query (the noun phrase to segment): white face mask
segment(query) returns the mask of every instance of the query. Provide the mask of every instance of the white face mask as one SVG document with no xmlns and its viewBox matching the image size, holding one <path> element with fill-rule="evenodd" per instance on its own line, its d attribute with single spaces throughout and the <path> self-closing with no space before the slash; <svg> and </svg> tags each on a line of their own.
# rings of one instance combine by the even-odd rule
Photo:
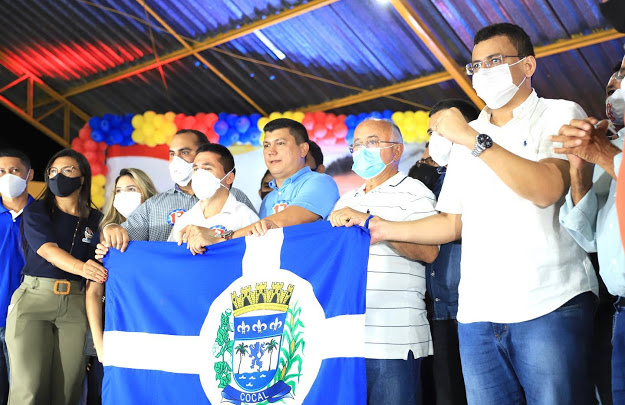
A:
<svg viewBox="0 0 625 405">
<path fill-rule="evenodd" d="M 622 126 L 624 125 L 625 101 L 625 94 L 620 87 L 611 94 L 606 100 L 606 115 L 615 125 Z"/>
<path fill-rule="evenodd" d="M 453 143 L 446 138 L 438 134 L 433 130 L 429 142 L 429 153 L 432 159 L 440 166 L 446 166 L 448 163 Z"/>
<path fill-rule="evenodd" d="M 21 195 L 25 190 L 27 185 L 27 181 L 16 175 L 10 174 L 8 173 L 0 177 L 0 194 L 5 197 L 10 198 L 15 198 Z"/>
<path fill-rule="evenodd" d="M 175 155 L 169 165 L 169 169 L 170 175 L 173 181 L 180 186 L 187 186 L 191 179 L 193 172 L 193 163 L 188 163 L 183 159 Z"/>
<path fill-rule="evenodd" d="M 473 87 L 476 91 L 478 96 L 483 100 L 490 109 L 499 109 L 508 103 L 514 96 L 520 87 L 525 82 L 526 76 L 518 86 L 514 84 L 512 76 L 510 71 L 510 67 L 524 60 L 524 58 L 514 63 L 509 65 L 505 63 L 491 68 L 481 68 L 473 76 Z"/>
<path fill-rule="evenodd" d="M 142 195 L 138 192 L 122 192 L 115 194 L 113 206 L 123 217 L 128 218 L 133 211 L 141 204 Z"/>
<path fill-rule="evenodd" d="M 221 181 L 226 178 L 230 172 L 228 172 L 221 180 L 214 175 L 209 170 L 199 169 L 193 172 L 192 179 L 192 188 L 197 198 L 201 200 L 209 198 L 213 196 L 222 184 L 221 185 Z"/>
</svg>

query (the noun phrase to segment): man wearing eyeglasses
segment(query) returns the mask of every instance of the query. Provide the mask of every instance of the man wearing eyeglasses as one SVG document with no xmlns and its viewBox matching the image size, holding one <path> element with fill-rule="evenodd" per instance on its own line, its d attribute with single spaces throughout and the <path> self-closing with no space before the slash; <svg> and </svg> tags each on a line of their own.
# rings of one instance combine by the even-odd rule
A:
<svg viewBox="0 0 625 405">
<path fill-rule="evenodd" d="M 616 188 L 617 176 L 622 159 L 623 139 L 625 135 L 624 121 L 625 109 L 625 97 L 622 82 L 625 72 L 625 57 L 616 72 L 611 76 L 606 89 L 606 115 L 609 119 L 599 123 L 593 118 L 574 121 L 562 127 L 558 136 L 552 137 L 553 141 L 562 143 L 562 148 L 556 151 L 568 155 L 570 163 L 571 187 L 560 213 L 560 222 L 577 242 L 588 252 L 597 252 L 598 256 L 600 274 L 609 292 L 617 297 L 614 324 L 606 335 L 606 347 L 610 336 L 613 345 L 612 358 L 612 399 L 615 404 L 625 403 L 625 256 L 619 232 L 616 208 Z"/>
<path fill-rule="evenodd" d="M 540 99 L 530 85 L 537 64 L 530 38 L 521 28 L 513 24 L 501 23 L 482 28 L 474 37 L 473 61 L 467 65 L 467 72 L 473 76 L 473 87 L 487 106 L 476 120 L 468 124 L 458 109 L 452 108 L 442 113 L 434 130 L 453 143 L 445 182 L 436 208 L 440 214 L 416 221 L 396 223 L 373 217 L 369 224 L 373 242 L 389 240 L 438 245 L 462 238 L 461 278 L 459 287 L 458 328 L 462 365 L 468 403 L 479 405 L 524 403 L 582 405 L 592 403 L 592 393 L 588 369 L 597 279 L 587 255 L 558 222 L 558 213 L 569 187 L 569 165 L 565 156 L 554 153 L 549 137 L 557 133 L 563 124 L 586 116 L 581 107 L 571 101 Z"/>
<path fill-rule="evenodd" d="M 367 301 L 365 339 L 368 403 L 377 405 L 392 404 L 421 404 L 420 370 L 422 358 L 432 354 L 431 338 L 424 299 L 426 287 L 424 262 L 431 263 L 438 255 L 438 246 L 428 246 L 397 242 L 381 242 L 371 245 L 368 266 L 366 297 Z M 403 152 L 402 136 L 398 127 L 390 121 L 370 119 L 359 124 L 354 133 L 354 143 L 350 148 L 353 155 L 353 171 L 366 181 L 360 188 L 345 193 L 336 204 L 329 218 L 333 226 L 343 226 L 356 222 L 363 222 L 372 214 L 392 221 L 408 221 L 436 214 L 434 209 L 435 197 L 422 183 L 398 171 L 399 161 Z"/>
</svg>

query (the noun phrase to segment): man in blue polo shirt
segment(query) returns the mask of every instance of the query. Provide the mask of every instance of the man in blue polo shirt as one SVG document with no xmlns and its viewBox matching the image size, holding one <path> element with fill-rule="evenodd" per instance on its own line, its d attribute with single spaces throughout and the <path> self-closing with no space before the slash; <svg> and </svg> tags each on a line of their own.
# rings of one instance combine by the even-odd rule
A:
<svg viewBox="0 0 625 405">
<path fill-rule="evenodd" d="M 205 228 L 190 226 L 181 231 L 181 243 L 187 243 L 192 253 L 203 253 L 205 246 L 229 239 L 251 235 L 264 235 L 268 229 L 276 228 L 312 222 L 327 218 L 339 197 L 337 185 L 330 176 L 313 171 L 306 165 L 305 160 L 309 149 L 308 134 L 305 127 L 300 123 L 291 119 L 281 118 L 269 122 L 264 126 L 265 136 L 263 143 L 265 163 L 274 179 L 269 184 L 273 190 L 264 198 L 259 211 L 260 221 L 231 233 L 226 233 L 218 237 Z"/>
<path fill-rule="evenodd" d="M 2 347 L 0 351 L 0 404 L 6 404 L 8 397 L 8 359 L 5 338 L 6 319 L 10 300 L 13 293 L 20 284 L 20 275 L 24 262 L 20 241 L 20 226 L 23 210 L 33 199 L 28 193 L 26 184 L 34 178 L 29 159 L 23 152 L 12 149 L 0 149 L 0 156 L 0 340 Z"/>
</svg>

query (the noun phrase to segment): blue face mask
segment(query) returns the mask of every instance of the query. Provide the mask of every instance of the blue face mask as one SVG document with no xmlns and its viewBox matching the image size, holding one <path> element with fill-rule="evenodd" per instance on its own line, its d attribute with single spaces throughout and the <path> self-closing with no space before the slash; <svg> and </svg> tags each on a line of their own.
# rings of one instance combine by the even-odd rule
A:
<svg viewBox="0 0 625 405">
<path fill-rule="evenodd" d="M 362 178 L 367 180 L 376 176 L 382 172 L 388 164 L 392 164 L 392 161 L 387 164 L 384 163 L 380 155 L 380 148 L 363 148 L 353 153 L 353 163 L 352 170 Z"/>
</svg>

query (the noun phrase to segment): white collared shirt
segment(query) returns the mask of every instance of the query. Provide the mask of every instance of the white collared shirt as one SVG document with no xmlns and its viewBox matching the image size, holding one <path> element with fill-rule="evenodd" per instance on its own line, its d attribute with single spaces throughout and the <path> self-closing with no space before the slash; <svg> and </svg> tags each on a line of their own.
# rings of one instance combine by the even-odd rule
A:
<svg viewBox="0 0 625 405">
<path fill-rule="evenodd" d="M 479 158 L 473 157 L 469 148 L 454 144 L 444 184 L 436 208 L 442 212 L 462 215 L 462 239 L 461 278 L 459 288 L 459 306 L 457 318 L 461 323 L 480 322 L 513 323 L 534 319 L 553 311 L 572 298 L 586 291 L 598 292 L 596 276 L 589 258 L 558 221 L 559 210 L 565 198 L 546 208 L 541 208 L 516 194 Z M 574 119 L 581 119 L 587 116 L 580 106 L 570 101 L 538 98 L 534 90 L 526 101 L 514 110 L 512 120 L 500 127 L 490 124 L 490 114 L 486 108 L 470 125 L 480 133 L 488 134 L 498 145 L 519 156 L 532 161 L 537 161 L 547 158 L 567 158 L 553 153 L 549 136 L 557 134 L 560 127 Z"/>
<path fill-rule="evenodd" d="M 365 357 L 372 359 L 406 359 L 411 349 L 415 358 L 425 357 L 433 353 L 430 332 L 424 299 L 426 290 L 425 267 L 421 262 L 413 261 L 401 256 L 385 241 L 370 246 L 367 276 L 366 307 Z M 335 205 L 335 210 L 346 207 L 394 221 L 410 221 L 436 214 L 434 206 L 436 200 L 431 191 L 422 183 L 400 172 L 366 194 L 363 187 L 345 193 Z"/>
<path fill-rule="evenodd" d="M 205 218 L 201 202 L 201 200 L 196 203 L 191 209 L 180 216 L 176 221 L 167 241 L 173 241 L 178 242 L 178 232 L 188 225 L 195 225 L 211 229 L 220 235 L 230 230 L 235 231 L 250 225 L 260 219 L 246 204 L 237 201 L 235 197 L 230 193 L 226 201 L 219 214 L 214 215 L 208 218 Z"/>
</svg>

